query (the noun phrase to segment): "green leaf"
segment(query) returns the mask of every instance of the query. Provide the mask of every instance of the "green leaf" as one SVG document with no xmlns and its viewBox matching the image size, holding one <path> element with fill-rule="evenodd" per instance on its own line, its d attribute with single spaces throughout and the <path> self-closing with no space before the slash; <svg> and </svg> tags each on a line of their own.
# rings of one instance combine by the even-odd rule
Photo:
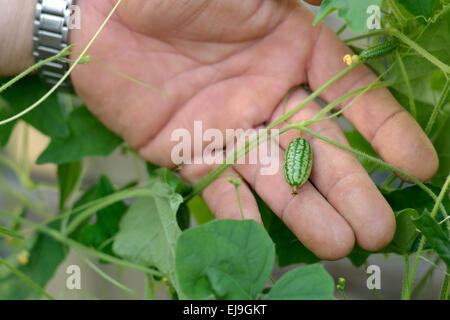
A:
<svg viewBox="0 0 450 320">
<path fill-rule="evenodd" d="M 120 230 L 117 234 L 113 246 L 113 250 L 117 255 L 122 257 L 129 261 L 146 266 L 152 266 L 158 268 L 171 282 L 178 289 L 176 273 L 175 272 L 175 247 L 177 239 L 181 232 L 176 220 L 176 213 L 183 200 L 181 196 L 176 194 L 160 177 L 153 182 L 149 188 L 152 192 L 151 196 L 136 199 L 125 214 L 120 223 Z"/>
<path fill-rule="evenodd" d="M 6 228 L 0 226 L 0 234 L 19 239 L 25 239 L 22 236 L 13 231 Z"/>
<path fill-rule="evenodd" d="M 172 171 L 166 168 L 159 167 L 151 163 L 147 162 L 147 171 L 150 178 L 161 177 L 166 184 L 171 187 L 173 191 L 181 195 L 185 195 L 189 193 L 192 188 L 189 184 L 182 180 L 180 176 Z M 190 209 L 186 204 L 182 204 L 179 208 L 176 215 L 178 224 L 182 230 L 187 229 L 190 225 Z"/>
<path fill-rule="evenodd" d="M 376 157 L 378 157 L 377 153 L 374 150 L 370 144 L 356 129 L 352 129 L 344 132 L 346 137 L 348 141 L 352 147 L 369 155 Z M 361 157 L 358 157 L 361 163 L 366 169 L 367 170 L 373 167 L 373 162 Z"/>
<path fill-rule="evenodd" d="M 399 0 L 399 3 L 405 7 L 409 12 L 415 16 L 423 16 L 427 18 L 431 18 L 433 13 L 434 0 Z"/>
<path fill-rule="evenodd" d="M 180 176 L 172 171 L 166 168 L 159 167 L 147 162 L 147 170 L 149 177 L 162 177 L 165 182 L 177 193 L 183 195 L 187 194 L 192 188 L 189 184 L 182 180 Z"/>
<path fill-rule="evenodd" d="M 119 224 L 120 220 L 128 208 L 121 200 L 104 208 L 96 213 L 95 223 L 89 224 L 86 222 L 76 231 L 71 236 L 75 238 L 80 242 L 88 246 L 91 246 L 102 252 L 115 256 L 112 249 L 112 243 L 111 239 L 116 235 L 119 229 Z M 97 184 L 88 190 L 80 200 L 75 204 L 75 208 L 85 203 L 111 195 L 116 192 L 116 190 L 107 176 L 101 176 Z"/>
<path fill-rule="evenodd" d="M 320 259 L 307 249 L 266 204 L 264 202 L 256 193 L 254 193 L 264 225 L 270 236 L 275 244 L 275 247 L 278 259 L 278 263 L 281 267 L 296 263 L 305 263 L 309 264 L 318 262 Z"/>
<path fill-rule="evenodd" d="M 432 217 L 429 213 L 426 212 L 418 218 L 413 220 L 414 223 L 426 238 L 427 242 L 438 254 L 446 264 L 449 269 L 450 267 L 450 242 L 447 231 L 447 235 Z"/>
<path fill-rule="evenodd" d="M 395 212 L 396 218 L 396 231 L 393 239 L 391 242 L 382 252 L 393 252 L 402 255 L 407 254 L 411 252 L 411 248 L 415 240 L 419 234 L 416 229 L 413 219 L 419 217 L 419 213 L 416 210 L 408 208 L 400 211 Z"/>
<path fill-rule="evenodd" d="M 82 172 L 82 165 L 81 161 L 75 161 L 77 162 L 72 162 L 58 165 L 57 169 L 57 173 L 59 189 L 60 197 L 59 206 L 60 210 L 64 208 L 65 203 L 76 187 L 79 179 Z"/>
<path fill-rule="evenodd" d="M 1 126 L 0 127 L 0 147 L 5 147 L 7 144 L 14 128 L 16 123 L 17 122 L 12 122 L 5 125 Z M 11 114 L 11 111 L 8 106 L 6 102 L 0 97 L 0 119 L 4 119 L 8 118 Z"/>
<path fill-rule="evenodd" d="M 338 17 L 344 20 L 347 24 L 350 29 L 357 33 L 366 33 L 368 30 L 367 21 L 370 16 L 367 12 L 368 6 L 375 5 L 381 8 L 382 0 L 360 0 L 356 1 L 344 0 L 324 0 L 321 5 L 318 13 L 314 21 L 313 25 L 315 25 L 326 17 L 334 11 L 338 9 Z"/>
<path fill-rule="evenodd" d="M 361 248 L 357 245 L 355 245 L 355 246 L 351 253 L 347 257 L 350 261 L 355 267 L 360 267 L 366 262 L 368 258 L 373 252 L 370 252 L 365 250 Z"/>
<path fill-rule="evenodd" d="M 385 198 L 387 200 L 394 211 L 400 211 L 409 208 L 414 209 L 418 212 L 431 211 L 435 203 L 433 199 L 424 191 L 416 185 L 409 187 L 389 192 L 382 191 Z M 436 196 L 441 192 L 441 188 L 428 183 L 426 185 Z M 448 213 L 450 209 L 450 199 L 446 196 L 442 202 L 442 204 Z M 420 236 L 418 236 L 410 249 L 410 252 L 415 252 L 420 241 Z M 437 217 L 439 221 L 443 219 L 442 213 L 438 210 Z"/>
<path fill-rule="evenodd" d="M 66 121 L 66 114 L 65 107 L 59 102 L 58 93 L 54 93 L 39 105 L 40 106 L 22 117 L 24 120 L 38 130 L 44 134 L 51 137 L 58 137 L 63 138 L 69 136 L 69 130 Z M 38 76 L 27 76 L 1 93 L 1 97 L 8 103 L 8 107 L 5 113 L 1 113 L 2 119 L 15 115 L 30 106 L 47 93 L 48 89 L 41 81 Z M 0 82 L 4 83 L 10 79 L 1 79 Z"/>
<path fill-rule="evenodd" d="M 442 91 L 444 88 L 446 81 L 445 73 L 441 70 L 440 69 L 436 69 L 433 73 L 432 71 L 431 80 L 431 88 L 434 90 Z"/>
<path fill-rule="evenodd" d="M 187 202 L 187 205 L 191 213 L 194 217 L 197 223 L 199 224 L 203 224 L 208 222 L 214 220 L 214 216 L 208 207 L 205 201 L 201 197 L 197 195 Z"/>
<path fill-rule="evenodd" d="M 42 233 L 37 233 L 30 251 L 29 262 L 24 266 L 18 267 L 18 270 L 25 274 L 41 287 L 44 289 L 48 282 L 52 279 L 57 268 L 64 260 L 67 253 L 63 245 L 52 238 Z M 23 280 L 4 268 L 0 268 L 0 300 L 12 299 L 16 300 L 33 299 L 39 299 L 41 295 L 36 289 L 26 284 Z"/>
<path fill-rule="evenodd" d="M 104 126 L 84 107 L 80 107 L 75 109 L 69 116 L 68 120 L 70 129 L 70 135 L 65 138 L 53 138 L 49 145 L 39 157 L 37 161 L 38 164 L 51 163 L 61 164 L 80 160 L 85 157 L 92 156 L 106 156 L 113 152 L 123 141 Z"/>
<path fill-rule="evenodd" d="M 386 200 L 387 200 L 394 211 L 400 211 L 404 209 L 410 208 L 414 209 L 418 212 L 422 212 L 425 210 L 431 211 L 434 205 L 434 200 L 424 191 L 419 187 L 415 185 L 410 187 L 386 193 L 387 192 L 382 192 Z M 436 196 L 441 192 L 441 188 L 435 186 L 431 184 L 427 183 L 426 186 L 432 190 Z M 450 212 L 450 200 L 447 196 L 442 203 L 448 212 Z"/>
<path fill-rule="evenodd" d="M 274 261 L 274 247 L 268 235 L 262 226 L 253 220 L 216 220 L 185 231 L 178 239 L 176 251 L 176 267 L 182 291 L 188 299 L 206 299 L 213 297 L 220 299 L 255 299 L 263 288 L 271 273 Z"/>
<path fill-rule="evenodd" d="M 402 58 L 408 76 L 415 101 L 420 101 L 430 105 L 434 105 L 436 101 L 436 94 L 432 87 L 433 74 L 439 69 L 414 51 L 410 52 L 409 49 L 403 48 L 400 52 L 401 55 L 406 55 Z M 427 26 L 420 37 L 416 42 L 431 54 L 446 64 L 450 64 L 450 56 L 447 49 L 450 47 L 450 37 L 447 36 L 450 29 L 450 13 L 447 14 L 434 23 Z M 408 91 L 405 83 L 398 63 L 391 70 L 392 77 L 395 81 L 393 88 L 403 94 L 404 96 L 408 96 Z M 389 65 L 393 64 L 396 60 L 395 56 L 390 58 Z M 383 73 L 384 69 L 377 71 Z M 429 109 L 428 113 L 432 113 Z"/>
<path fill-rule="evenodd" d="M 190 211 L 186 203 L 182 203 L 177 211 L 176 216 L 177 223 L 180 228 L 182 231 L 189 228 L 190 226 Z"/>
<path fill-rule="evenodd" d="M 268 294 L 267 299 L 272 300 L 330 300 L 334 299 L 333 295 L 334 289 L 334 283 L 333 279 L 324 268 L 322 265 L 310 265 L 308 266 L 299 267 L 286 273 L 273 287 Z"/>
</svg>

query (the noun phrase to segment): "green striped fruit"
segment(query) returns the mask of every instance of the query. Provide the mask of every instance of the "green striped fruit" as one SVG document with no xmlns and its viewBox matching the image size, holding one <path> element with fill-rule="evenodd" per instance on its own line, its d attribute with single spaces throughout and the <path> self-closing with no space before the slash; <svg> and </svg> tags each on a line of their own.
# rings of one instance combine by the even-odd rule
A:
<svg viewBox="0 0 450 320">
<path fill-rule="evenodd" d="M 384 56 L 396 49 L 398 46 L 398 41 L 395 39 L 391 40 L 388 40 L 383 43 L 362 51 L 359 57 L 361 61 L 367 61 L 367 60 L 375 58 Z"/>
<path fill-rule="evenodd" d="M 302 138 L 297 138 L 290 142 L 287 148 L 285 153 L 284 164 L 284 172 L 286 180 L 293 188 L 293 194 L 297 194 L 297 188 L 303 185 L 308 179 L 310 175 L 313 161 L 312 149 L 309 143 L 306 139 Z"/>
</svg>

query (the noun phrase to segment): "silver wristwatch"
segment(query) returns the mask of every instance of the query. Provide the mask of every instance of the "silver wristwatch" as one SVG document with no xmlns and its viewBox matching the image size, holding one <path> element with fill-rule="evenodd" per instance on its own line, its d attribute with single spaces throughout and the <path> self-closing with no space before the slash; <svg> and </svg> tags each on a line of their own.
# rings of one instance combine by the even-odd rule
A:
<svg viewBox="0 0 450 320">
<path fill-rule="evenodd" d="M 33 35 L 34 50 L 33 54 L 36 62 L 46 59 L 57 54 L 68 45 L 69 21 L 71 13 L 72 0 L 37 0 L 36 11 L 34 25 L 34 37 Z M 47 63 L 37 70 L 39 75 L 48 85 L 53 85 L 61 79 L 68 69 L 68 63 L 58 60 L 54 60 Z M 61 85 L 61 89 L 66 89 L 70 91 L 72 88 L 69 78 Z"/>
</svg>

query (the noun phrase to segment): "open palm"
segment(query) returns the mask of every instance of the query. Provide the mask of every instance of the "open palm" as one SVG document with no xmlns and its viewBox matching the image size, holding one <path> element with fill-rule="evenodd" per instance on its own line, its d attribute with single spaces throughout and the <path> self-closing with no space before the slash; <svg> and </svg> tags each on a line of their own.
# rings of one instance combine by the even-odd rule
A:
<svg viewBox="0 0 450 320">
<path fill-rule="evenodd" d="M 313 14 L 295 1 L 255 0 L 242 1 L 180 0 L 163 1 L 129 0 L 123 2 L 88 53 L 112 68 L 161 90 L 162 94 L 115 75 L 96 63 L 81 65 L 74 70 L 72 77 L 76 90 L 93 113 L 108 127 L 122 137 L 148 161 L 169 168 L 175 167 L 171 160 L 171 150 L 176 142 L 171 141 L 171 133 L 178 128 L 185 128 L 193 132 L 194 120 L 203 121 L 203 130 L 214 128 L 221 130 L 258 128 L 267 125 L 281 116 L 281 102 L 288 90 L 300 84 L 308 84 L 313 91 L 344 68 L 342 57 L 350 50 L 324 25 L 312 26 Z M 314 163 L 310 180 L 293 197 L 283 176 L 282 167 L 276 175 L 260 175 L 260 164 L 236 165 L 228 172 L 241 174 L 246 183 L 239 188 L 245 218 L 260 220 L 257 204 L 250 190 L 249 184 L 306 246 L 322 259 L 336 259 L 346 256 L 357 242 L 365 250 L 379 250 L 391 240 L 395 229 L 395 219 L 391 209 L 356 158 L 351 154 L 307 135 L 313 149 Z M 430 179 L 437 169 L 438 161 L 431 143 L 411 116 L 396 102 L 387 89 L 382 88 L 365 93 L 344 115 L 371 144 L 383 159 L 422 180 Z M 91 1 L 79 0 L 83 16 L 82 29 L 71 33 L 71 41 L 80 49 L 86 45 L 114 5 L 114 1 L 106 0 Z M 222 176 L 216 180 L 203 191 L 203 197 L 218 218 L 240 218 L 234 187 Z M 325 91 L 320 97 L 328 103 L 348 92 L 370 84 L 376 77 L 365 67 L 361 65 Z M 333 120 L 313 124 L 310 129 L 346 145 L 345 136 Z M 198 181 L 211 169 L 205 164 L 185 164 L 180 169 L 181 176 L 192 184 Z M 321 107 L 311 102 L 290 120 L 297 120 L 312 117 Z M 296 89 L 290 96 L 286 108 L 292 108 L 308 96 L 304 90 Z M 280 158 L 289 141 L 298 133 L 289 133 L 280 137 Z"/>
</svg>

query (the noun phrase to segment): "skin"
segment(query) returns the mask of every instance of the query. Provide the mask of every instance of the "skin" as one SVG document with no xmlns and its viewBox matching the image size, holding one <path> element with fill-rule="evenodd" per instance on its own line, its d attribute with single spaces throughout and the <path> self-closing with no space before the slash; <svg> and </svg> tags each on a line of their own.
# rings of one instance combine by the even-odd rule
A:
<svg viewBox="0 0 450 320">
<path fill-rule="evenodd" d="M 122 137 L 147 160 L 158 165 L 174 168 L 170 155 L 173 145 L 170 136 L 174 129 L 185 128 L 192 132 L 194 120 L 203 121 L 203 129 L 261 128 L 281 116 L 281 102 L 288 90 L 300 84 L 308 84 L 313 91 L 346 67 L 341 58 L 351 51 L 323 24 L 312 27 L 313 13 L 291 0 L 211 1 L 166 0 L 162 1 L 129 0 L 123 2 L 88 54 L 119 71 L 162 90 L 161 94 L 117 76 L 96 63 L 81 64 L 73 71 L 72 80 L 76 90 L 92 112 L 108 127 Z M 291 196 L 291 187 L 285 182 L 282 166 L 276 175 L 260 175 L 260 165 L 235 165 L 205 189 L 201 194 L 217 218 L 241 218 L 234 188 L 227 180 L 228 175 L 241 175 L 245 181 L 239 188 L 245 218 L 261 221 L 256 202 L 250 190 L 250 185 L 296 235 L 303 244 L 322 259 L 338 259 L 348 255 L 356 242 L 363 248 L 371 251 L 380 249 L 390 242 L 396 229 L 393 212 L 355 156 L 315 138 L 303 135 L 312 143 L 314 162 L 310 181 L 300 188 L 296 196 Z M 387 89 L 382 88 L 365 93 L 344 115 L 372 145 L 382 159 L 422 180 L 431 179 L 438 167 L 437 155 L 427 137 L 412 117 L 396 102 Z M 70 40 L 79 52 L 85 46 L 116 2 L 108 0 L 78 0 L 82 13 L 82 29 L 72 31 Z M 327 103 L 348 92 L 370 84 L 376 78 L 367 67 L 359 66 L 319 96 Z M 331 120 L 313 124 L 311 130 L 344 144 L 348 144 L 343 133 L 335 121 Z M 182 165 L 180 172 L 183 178 L 194 184 L 209 173 L 209 165 Z M 290 120 L 294 121 L 312 117 L 320 108 L 316 102 L 309 104 Z M 292 108 L 308 96 L 304 90 L 295 89 L 288 100 L 287 109 Z M 299 134 L 291 131 L 280 137 L 280 162 L 287 144 Z"/>
</svg>

